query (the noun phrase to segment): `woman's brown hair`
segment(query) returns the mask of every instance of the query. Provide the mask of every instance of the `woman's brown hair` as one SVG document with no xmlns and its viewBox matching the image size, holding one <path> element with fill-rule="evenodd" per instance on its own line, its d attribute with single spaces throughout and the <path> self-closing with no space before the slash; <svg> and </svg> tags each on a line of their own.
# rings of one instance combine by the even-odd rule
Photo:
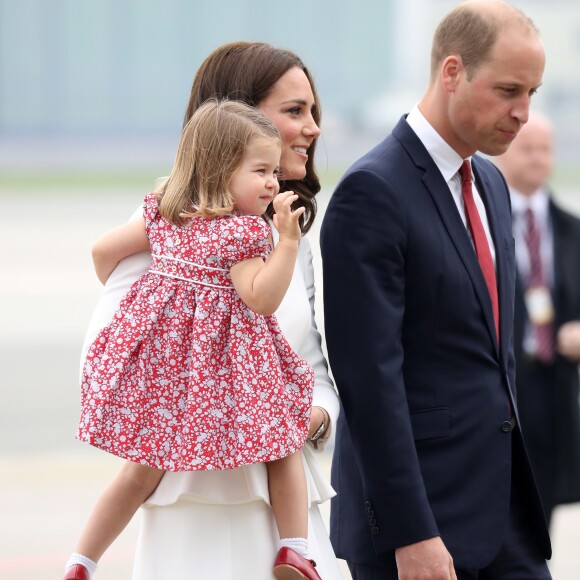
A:
<svg viewBox="0 0 580 580">
<path fill-rule="evenodd" d="M 184 126 L 203 102 L 211 98 L 235 100 L 256 107 L 269 95 L 275 83 L 292 68 L 297 67 L 305 73 L 313 92 L 315 105 L 312 115 L 316 124 L 320 125 L 321 114 L 319 101 L 311 75 L 305 65 L 293 52 L 272 46 L 266 43 L 250 42 L 232 42 L 219 47 L 209 55 L 199 69 L 194 79 L 188 105 L 184 119 Z M 300 219 L 301 231 L 305 233 L 310 229 L 316 214 L 315 196 L 320 190 L 320 183 L 314 167 L 314 156 L 316 140 L 308 149 L 308 160 L 306 164 L 306 176 L 301 180 L 285 180 L 280 183 L 281 191 L 293 190 L 300 198 L 293 204 L 298 207 L 304 206 L 306 210 Z M 270 218 L 274 212 L 271 205 L 266 213 Z"/>
</svg>

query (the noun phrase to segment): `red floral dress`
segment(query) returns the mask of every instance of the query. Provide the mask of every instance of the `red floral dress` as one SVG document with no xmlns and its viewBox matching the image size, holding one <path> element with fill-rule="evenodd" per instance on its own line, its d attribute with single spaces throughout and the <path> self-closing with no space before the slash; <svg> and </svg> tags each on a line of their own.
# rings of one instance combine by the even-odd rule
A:
<svg viewBox="0 0 580 580">
<path fill-rule="evenodd" d="M 155 194 L 149 194 L 144 201 L 145 222 L 153 257 L 149 272 L 136 281 L 123 299 L 111 323 L 100 332 L 88 351 L 81 382 L 81 413 L 77 438 L 125 459 L 172 471 L 230 469 L 246 464 L 276 460 L 291 454 L 303 447 L 308 430 L 314 375 L 310 366 L 293 351 L 281 332 L 275 317 L 257 314 L 244 303 L 233 288 L 229 270 L 236 262 L 259 256 L 265 259 L 270 250 L 268 225 L 258 215 L 215 218 L 194 218 L 184 227 L 173 225 L 159 215 Z"/>
</svg>

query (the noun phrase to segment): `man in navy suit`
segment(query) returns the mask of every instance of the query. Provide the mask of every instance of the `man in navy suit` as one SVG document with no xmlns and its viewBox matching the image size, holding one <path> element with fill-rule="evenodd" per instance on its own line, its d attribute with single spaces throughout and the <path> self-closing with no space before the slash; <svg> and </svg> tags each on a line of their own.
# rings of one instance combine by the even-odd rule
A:
<svg viewBox="0 0 580 580">
<path fill-rule="evenodd" d="M 346 559 L 355 580 L 435 578 L 540 580 L 551 578 L 545 561 L 551 554 L 549 535 L 519 428 L 514 388 L 513 321 L 515 266 L 509 195 L 504 179 L 495 166 L 475 153 L 497 155 L 505 152 L 528 117 L 530 100 L 542 81 L 545 57 L 538 31 L 525 15 L 505 2 L 473 0 L 457 7 L 440 22 L 433 40 L 430 83 L 422 99 L 385 140 L 355 163 L 343 176 L 330 202 L 321 231 L 326 336 L 329 358 L 344 409 L 338 424 L 331 480 L 338 493 L 331 507 L 331 537 L 337 556 Z"/>
</svg>

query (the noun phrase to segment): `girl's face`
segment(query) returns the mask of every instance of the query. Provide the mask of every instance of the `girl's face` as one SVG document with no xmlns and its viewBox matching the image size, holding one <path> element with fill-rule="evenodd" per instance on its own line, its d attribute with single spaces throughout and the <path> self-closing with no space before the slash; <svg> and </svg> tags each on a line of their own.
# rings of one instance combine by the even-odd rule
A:
<svg viewBox="0 0 580 580">
<path fill-rule="evenodd" d="M 320 134 L 320 129 L 316 124 L 312 115 L 315 104 L 313 93 L 308 79 L 303 71 L 299 67 L 294 67 L 286 72 L 273 86 L 269 95 L 260 103 L 258 108 L 271 120 L 280 132 L 282 139 L 282 152 L 280 162 L 280 177 L 284 180 L 299 180 L 304 178 L 306 174 L 307 151 L 314 141 Z"/>
<path fill-rule="evenodd" d="M 280 164 L 281 149 L 278 142 L 268 138 L 262 137 L 253 140 L 247 148 L 246 153 L 240 165 L 233 174 L 229 184 L 229 191 L 234 200 L 237 212 L 242 215 L 262 215 L 279 191 L 278 175 Z"/>
</svg>

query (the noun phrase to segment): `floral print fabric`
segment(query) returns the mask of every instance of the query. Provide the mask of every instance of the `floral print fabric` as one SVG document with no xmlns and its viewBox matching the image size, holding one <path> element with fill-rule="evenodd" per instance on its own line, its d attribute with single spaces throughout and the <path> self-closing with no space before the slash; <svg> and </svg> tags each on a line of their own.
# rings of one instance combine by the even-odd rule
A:
<svg viewBox="0 0 580 580">
<path fill-rule="evenodd" d="M 111 323 L 100 332 L 88 351 L 81 379 L 81 413 L 77 438 L 125 459 L 172 471 L 230 469 L 246 464 L 276 460 L 291 454 L 303 447 L 308 431 L 314 375 L 310 366 L 293 351 L 284 337 L 274 316 L 259 315 L 246 306 L 232 286 L 229 267 L 242 260 L 257 257 L 266 258 L 270 250 L 268 225 L 258 216 L 207 218 L 195 217 L 185 226 L 175 226 L 159 215 L 155 194 L 149 194 L 144 201 L 145 222 L 153 257 L 149 272 L 136 281 L 123 299 Z"/>
</svg>

